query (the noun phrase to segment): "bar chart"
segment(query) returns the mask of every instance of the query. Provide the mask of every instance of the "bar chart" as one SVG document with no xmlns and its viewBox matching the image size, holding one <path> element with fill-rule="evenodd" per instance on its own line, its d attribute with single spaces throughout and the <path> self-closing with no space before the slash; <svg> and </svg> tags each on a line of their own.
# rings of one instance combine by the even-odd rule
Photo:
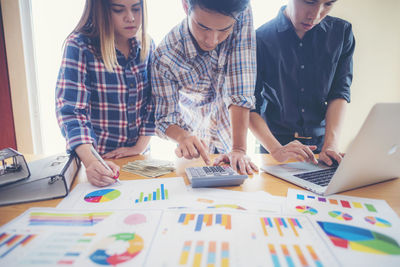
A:
<svg viewBox="0 0 400 267">
<path fill-rule="evenodd" d="M 34 248 L 24 257 L 20 263 L 27 266 L 46 266 L 66 265 L 73 266 L 79 258 L 88 248 L 96 235 L 95 233 L 61 232 L 54 232 L 43 238 L 41 243 Z"/>
<path fill-rule="evenodd" d="M 289 235 L 299 237 L 299 229 L 303 228 L 301 224 L 297 218 L 291 218 L 273 217 L 275 218 L 269 217 L 261 217 L 260 220 L 261 225 L 264 235 L 267 236 L 271 235 L 271 233 L 277 233 L 279 236 L 284 237 L 285 235 Z"/>
<path fill-rule="evenodd" d="M 210 227 L 214 225 L 219 225 L 223 226 L 225 230 L 231 230 L 232 228 L 231 215 L 227 214 L 201 214 L 185 213 L 181 213 L 179 216 L 178 223 L 184 225 L 184 226 L 189 225 L 193 220 L 194 224 L 194 232 L 198 232 L 202 231 L 204 224 L 206 227 Z"/>
<path fill-rule="evenodd" d="M 267 245 L 270 258 L 274 267 L 283 266 L 287 265 L 291 267 L 294 266 L 310 266 L 314 265 L 318 267 L 324 266 L 321 259 L 316 252 L 312 245 L 287 244 L 283 244 L 269 243 Z"/>
<path fill-rule="evenodd" d="M 24 247 L 25 246 L 35 238 L 37 236 L 34 234 L 18 234 L 4 232 L 0 234 L 0 259 L 3 258 L 12 252 L 20 247 Z"/>
<path fill-rule="evenodd" d="M 105 219 L 113 213 L 111 212 L 102 212 L 80 213 L 76 213 L 54 212 L 31 212 L 29 219 L 29 226 L 68 226 L 72 227 L 79 226 L 87 226 L 87 227 L 95 225 Z"/>
<path fill-rule="evenodd" d="M 299 193 L 298 194 L 297 192 L 296 199 L 300 201 L 304 201 L 308 203 L 313 201 L 318 203 L 319 204 L 323 204 L 330 205 L 347 209 L 363 209 L 370 212 L 378 212 L 376 208 L 373 204 L 369 203 L 362 203 L 358 201 L 354 201 L 347 199 L 328 198 L 324 197 L 317 196 Z"/>
<path fill-rule="evenodd" d="M 205 241 L 201 240 L 197 241 L 188 240 L 184 242 L 180 255 L 179 260 L 179 265 L 184 265 L 196 267 L 202 266 L 213 267 L 217 266 L 228 267 L 230 263 L 229 242 Z"/>
<path fill-rule="evenodd" d="M 139 193 L 139 197 L 133 202 L 138 203 L 146 202 L 164 200 L 168 200 L 169 195 L 168 194 L 168 190 L 166 189 L 164 184 L 162 184 L 161 183 L 160 188 L 156 188 L 153 192 L 149 193 L 141 192 Z"/>
</svg>

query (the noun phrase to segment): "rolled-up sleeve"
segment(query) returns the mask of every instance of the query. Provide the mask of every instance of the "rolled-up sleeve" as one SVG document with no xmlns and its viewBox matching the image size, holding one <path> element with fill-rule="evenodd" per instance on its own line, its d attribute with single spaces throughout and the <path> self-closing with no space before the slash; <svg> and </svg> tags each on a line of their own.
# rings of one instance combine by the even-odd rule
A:
<svg viewBox="0 0 400 267">
<path fill-rule="evenodd" d="M 228 71 L 226 79 L 226 86 L 228 93 L 225 97 L 224 100 L 227 106 L 234 105 L 243 107 L 253 109 L 255 104 L 255 99 L 254 94 L 256 79 L 256 42 L 251 7 L 249 6 L 239 17 L 239 21 L 237 22 L 233 31 L 235 34 L 232 45 L 232 50 L 229 56 L 228 67 Z"/>
<path fill-rule="evenodd" d="M 352 82 L 353 74 L 353 56 L 355 48 L 355 39 L 352 30 L 351 24 L 348 24 L 348 27 L 346 27 L 344 32 L 345 36 L 344 41 L 342 52 L 340 56 L 332 84 L 331 89 L 328 95 L 328 101 L 330 101 L 339 98 L 345 99 L 348 102 L 350 102 L 350 87 Z"/>
<path fill-rule="evenodd" d="M 72 41 L 67 41 L 66 44 L 63 58 L 58 77 L 56 88 L 56 114 L 58 123 L 65 138 L 67 143 L 67 150 L 72 151 L 79 145 L 87 143 L 96 143 L 96 136 L 91 124 L 89 117 L 89 106 L 90 92 L 86 83 L 87 79 L 84 51 L 76 44 Z"/>
</svg>

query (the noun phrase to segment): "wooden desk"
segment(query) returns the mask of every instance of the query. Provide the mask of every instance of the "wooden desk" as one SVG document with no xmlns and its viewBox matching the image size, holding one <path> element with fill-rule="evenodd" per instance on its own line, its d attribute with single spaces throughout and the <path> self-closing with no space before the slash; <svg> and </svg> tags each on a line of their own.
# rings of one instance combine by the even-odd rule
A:
<svg viewBox="0 0 400 267">
<path fill-rule="evenodd" d="M 393 180 L 341 193 L 343 195 L 370 198 L 382 199 L 386 200 L 399 216 L 400 214 L 400 179 Z M 262 172 L 260 172 L 246 179 L 245 183 L 239 187 L 231 187 L 227 189 L 250 192 L 262 190 L 274 195 L 281 196 L 286 196 L 288 188 L 302 189 L 299 187 Z M 56 207 L 62 199 L 52 200 L 44 201 L 0 207 L 0 225 L 5 224 L 31 207 Z M 200 166 L 204 163 L 200 160 L 177 160 L 176 165 L 176 172 L 162 176 L 162 178 L 180 176 L 185 177 L 185 182 L 188 183 L 184 170 L 188 166 Z M 257 166 L 264 164 L 276 164 L 277 162 L 272 159 L 270 155 L 265 155 L 259 154 L 252 157 Z M 122 159 L 114 160 L 120 167 L 130 161 L 147 158 L 144 156 L 136 156 Z M 78 183 L 87 181 L 84 167 L 81 168 L 74 182 L 73 187 Z M 120 180 L 125 180 L 142 179 L 136 178 L 134 174 L 121 171 Z"/>
</svg>

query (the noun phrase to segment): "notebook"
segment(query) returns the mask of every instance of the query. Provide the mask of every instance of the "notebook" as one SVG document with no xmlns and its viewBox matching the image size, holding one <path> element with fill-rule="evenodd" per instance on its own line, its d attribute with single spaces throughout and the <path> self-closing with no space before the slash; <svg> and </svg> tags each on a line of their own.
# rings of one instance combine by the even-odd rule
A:
<svg viewBox="0 0 400 267">
<path fill-rule="evenodd" d="M 267 166 L 262 166 L 261 170 L 321 195 L 328 195 L 396 178 L 400 177 L 400 103 L 380 103 L 374 105 L 352 143 L 350 145 L 346 154 L 338 166 L 330 167 L 320 163 L 316 165 L 311 163 L 299 162 Z"/>
</svg>

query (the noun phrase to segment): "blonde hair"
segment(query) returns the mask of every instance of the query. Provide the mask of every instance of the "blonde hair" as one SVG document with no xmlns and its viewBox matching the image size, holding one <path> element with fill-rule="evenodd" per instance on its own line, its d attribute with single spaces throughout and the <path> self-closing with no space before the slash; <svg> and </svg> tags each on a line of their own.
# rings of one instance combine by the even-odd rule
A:
<svg viewBox="0 0 400 267">
<path fill-rule="evenodd" d="M 74 32 L 80 32 L 92 39 L 98 39 L 99 44 L 98 45 L 99 53 L 108 71 L 112 71 L 118 64 L 115 50 L 114 27 L 112 23 L 111 16 L 110 0 L 86 0 L 84 10 L 80 20 L 74 30 Z M 138 39 L 141 43 L 140 61 L 144 61 L 146 59 L 150 49 L 150 38 L 147 33 L 147 7 L 146 0 L 141 0 L 142 14 L 142 24 L 137 34 Z"/>
</svg>

